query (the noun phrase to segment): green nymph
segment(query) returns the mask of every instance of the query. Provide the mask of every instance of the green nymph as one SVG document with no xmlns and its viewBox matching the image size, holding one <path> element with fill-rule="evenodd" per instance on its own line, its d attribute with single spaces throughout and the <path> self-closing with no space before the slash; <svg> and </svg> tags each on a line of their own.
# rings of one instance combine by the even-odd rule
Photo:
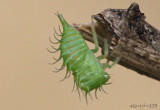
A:
<svg viewBox="0 0 160 110">
<path fill-rule="evenodd" d="M 60 43 L 60 46 L 56 51 L 60 50 L 60 56 L 58 60 L 56 62 L 60 60 L 61 59 L 63 59 L 63 64 L 60 70 L 64 68 L 66 65 L 67 69 L 67 72 L 65 78 L 69 75 L 69 72 L 73 72 L 72 73 L 74 77 L 74 82 L 77 87 L 78 91 L 80 89 L 85 92 L 85 96 L 87 97 L 87 93 L 88 94 L 93 90 L 97 91 L 97 89 L 101 89 L 103 90 L 102 86 L 105 85 L 110 78 L 110 76 L 105 71 L 104 72 L 105 68 L 110 68 L 114 65 L 119 61 L 119 58 L 117 58 L 110 66 L 108 62 L 104 63 L 100 63 L 100 60 L 106 58 L 108 54 L 108 44 L 106 40 L 104 40 L 105 51 L 104 54 L 97 57 L 95 57 L 94 53 L 95 53 L 99 50 L 97 38 L 94 26 L 93 19 L 92 20 L 92 24 L 91 28 L 94 40 L 95 45 L 95 49 L 90 50 L 84 39 L 80 33 L 80 32 L 76 30 L 70 25 L 67 22 L 63 17 L 61 13 L 60 15 L 59 12 L 57 15 L 63 27 L 63 33 L 61 33 L 61 39 L 56 43 Z"/>
</svg>

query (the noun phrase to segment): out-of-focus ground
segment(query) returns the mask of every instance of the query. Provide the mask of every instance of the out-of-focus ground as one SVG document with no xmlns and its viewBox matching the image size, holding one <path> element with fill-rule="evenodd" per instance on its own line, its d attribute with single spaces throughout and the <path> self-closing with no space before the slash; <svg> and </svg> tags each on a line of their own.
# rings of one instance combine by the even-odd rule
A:
<svg viewBox="0 0 160 110">
<path fill-rule="evenodd" d="M 117 65 L 111 69 L 105 69 L 111 76 L 110 82 L 113 84 L 104 87 L 108 94 L 102 92 L 98 92 L 98 100 L 94 99 L 93 101 L 89 98 L 87 106 L 83 96 L 81 102 L 79 99 L 78 92 L 71 93 L 73 85 L 73 76 L 63 82 L 59 82 L 65 75 L 66 69 L 56 74 L 51 71 L 56 67 L 61 67 L 62 61 L 52 66 L 47 64 L 53 61 L 52 56 L 58 57 L 60 53 L 51 54 L 46 51 L 46 49 L 50 44 L 48 39 L 49 35 L 53 36 L 53 27 L 57 28 L 60 23 L 58 19 L 55 15 L 56 11 L 62 13 L 69 23 L 78 23 L 89 22 L 91 19 L 91 15 L 102 11 L 107 8 L 128 8 L 132 2 L 132 0 L 62 0 L 1 0 L 0 7 L 0 110 L 130 110 L 132 104 L 147 104 L 145 105 L 153 104 L 157 104 L 159 110 L 160 102 L 160 82 L 136 73 L 121 66 Z M 148 0 L 135 0 L 140 6 L 141 11 L 145 13 L 147 21 L 160 30 L 160 6 L 159 8 L 160 1 L 156 0 L 152 1 Z M 95 45 L 88 43 L 91 49 Z M 142 110 L 138 106 L 135 110 Z M 147 106 L 144 110 L 151 110 Z M 92 94 L 94 98 L 94 93 L 92 93 Z"/>
</svg>

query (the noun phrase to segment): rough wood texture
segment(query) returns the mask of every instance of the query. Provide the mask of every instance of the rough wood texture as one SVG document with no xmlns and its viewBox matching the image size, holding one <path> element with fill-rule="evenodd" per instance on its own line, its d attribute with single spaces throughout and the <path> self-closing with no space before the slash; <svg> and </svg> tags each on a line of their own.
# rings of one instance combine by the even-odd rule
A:
<svg viewBox="0 0 160 110">
<path fill-rule="evenodd" d="M 107 39 L 110 46 L 109 47 L 110 51 L 107 59 L 108 59 L 113 61 L 116 57 L 121 57 L 119 64 L 125 66 L 125 67 L 133 70 L 141 74 L 144 74 L 155 79 L 160 80 L 160 31 L 155 28 L 145 21 L 145 17 L 143 12 L 142 14 L 137 3 L 132 3 L 128 9 L 107 9 L 102 12 L 98 14 L 93 16 L 96 21 L 95 26 L 96 31 L 98 36 L 99 45 L 102 49 L 102 53 L 103 53 L 104 45 L 103 39 Z M 73 27 L 74 27 L 78 30 L 79 30 L 86 40 L 93 42 L 92 34 L 91 29 L 91 23 L 83 23 L 78 25 L 74 24 Z"/>
</svg>

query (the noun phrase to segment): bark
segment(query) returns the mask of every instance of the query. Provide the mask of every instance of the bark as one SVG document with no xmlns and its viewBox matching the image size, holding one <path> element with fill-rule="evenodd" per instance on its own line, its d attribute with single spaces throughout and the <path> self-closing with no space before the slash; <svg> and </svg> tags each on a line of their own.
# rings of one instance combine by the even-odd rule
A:
<svg viewBox="0 0 160 110">
<path fill-rule="evenodd" d="M 145 14 L 140 11 L 139 6 L 137 3 L 132 3 L 128 9 L 107 9 L 102 12 L 97 14 L 98 15 L 93 15 L 94 19 L 97 21 L 93 24 L 95 24 L 95 28 L 97 33 L 99 45 L 102 49 L 102 55 L 104 52 L 104 39 L 108 39 L 107 40 L 109 44 L 109 54 L 107 58 L 108 59 L 114 61 L 117 57 L 121 57 L 120 58 L 119 64 L 135 71 L 138 73 L 149 76 L 150 77 L 156 79 L 160 81 L 160 31 L 155 28 L 145 21 Z M 91 29 L 91 23 L 84 23 L 80 24 L 73 24 L 73 27 L 79 31 L 83 35 L 84 39 L 89 40 L 87 41 L 93 42 L 93 39 Z"/>
</svg>

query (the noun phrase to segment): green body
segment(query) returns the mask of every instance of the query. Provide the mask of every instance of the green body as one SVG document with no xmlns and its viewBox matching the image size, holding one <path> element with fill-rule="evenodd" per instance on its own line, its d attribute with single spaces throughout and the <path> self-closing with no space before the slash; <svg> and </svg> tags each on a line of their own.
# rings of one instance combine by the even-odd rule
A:
<svg viewBox="0 0 160 110">
<path fill-rule="evenodd" d="M 93 52 L 88 47 L 88 46 L 83 38 L 80 33 L 67 23 L 61 14 L 58 14 L 58 16 L 63 26 L 63 32 L 62 37 L 60 41 L 60 48 L 61 52 L 60 57 L 63 58 L 63 64 L 67 66 L 67 70 L 73 72 L 74 80 L 77 86 L 78 87 L 88 93 L 91 91 L 100 87 L 108 81 L 110 77 L 109 76 L 105 71 L 104 73 L 104 68 L 103 66 L 95 56 Z"/>
</svg>

